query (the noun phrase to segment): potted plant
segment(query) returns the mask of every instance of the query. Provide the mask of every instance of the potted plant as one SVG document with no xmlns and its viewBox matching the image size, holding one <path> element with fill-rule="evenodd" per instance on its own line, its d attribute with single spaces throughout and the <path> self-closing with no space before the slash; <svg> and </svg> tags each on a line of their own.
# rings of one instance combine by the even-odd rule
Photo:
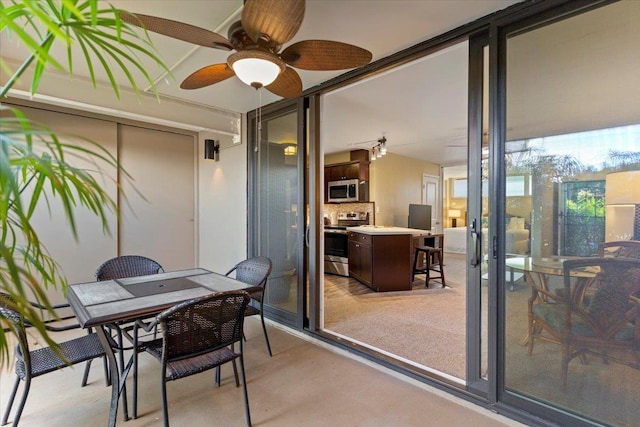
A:
<svg viewBox="0 0 640 427">
<path fill-rule="evenodd" d="M 63 138 L 41 124 L 31 122 L 18 108 L 11 108 L 1 103 L 11 88 L 32 66 L 31 93 L 35 95 L 46 67 L 53 67 L 73 73 L 72 45 L 79 46 L 88 67 L 94 86 L 96 85 L 96 68 L 101 67 L 108 77 L 115 95 L 119 97 L 119 88 L 113 74 L 120 71 L 126 75 L 132 88 L 139 94 L 139 87 L 130 70 L 138 70 L 156 93 L 153 80 L 142 64 L 142 60 L 150 58 L 164 70 L 169 71 L 159 57 L 146 34 L 120 19 L 122 11 L 97 0 L 0 0 L 0 32 L 25 45 L 31 53 L 19 68 L 12 70 L 7 62 L 0 57 L 0 66 L 9 77 L 0 90 L 0 291 L 11 296 L 13 309 L 22 314 L 40 333 L 48 345 L 56 347 L 44 327 L 44 317 L 55 314 L 45 292 L 51 286 L 66 291 L 67 282 L 59 266 L 46 250 L 31 222 L 35 207 L 53 197 L 57 198 L 63 206 L 68 226 L 77 238 L 74 211 L 80 207 L 88 209 L 101 219 L 104 231 L 108 233 L 107 214 L 117 210 L 117 205 L 101 187 L 91 172 L 74 166 L 73 157 L 91 158 L 119 168 L 116 158 L 95 143 L 89 148 L 65 142 Z M 0 365 L 7 363 L 10 355 L 4 320 L 0 316 Z M 51 47 L 58 44 L 66 45 L 67 57 L 65 63 L 53 57 Z M 33 297 L 45 310 L 34 308 L 28 300 Z"/>
</svg>

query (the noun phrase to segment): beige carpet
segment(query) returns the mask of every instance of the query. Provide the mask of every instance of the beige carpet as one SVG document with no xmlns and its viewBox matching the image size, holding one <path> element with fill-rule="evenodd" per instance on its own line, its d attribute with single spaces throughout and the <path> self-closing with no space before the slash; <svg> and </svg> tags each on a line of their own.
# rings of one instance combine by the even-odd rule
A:
<svg viewBox="0 0 640 427">
<path fill-rule="evenodd" d="M 422 280 L 416 280 L 412 291 L 376 293 L 353 279 L 330 275 L 325 276 L 325 329 L 460 379 L 465 379 L 465 363 L 466 263 L 462 255 L 445 254 L 445 271 L 447 288 L 443 289 L 433 281 L 427 290 Z M 557 344 L 536 342 L 532 356 L 527 355 L 527 348 L 519 344 L 527 330 L 527 300 L 531 293 L 525 282 L 520 279 L 513 292 L 506 292 L 506 350 L 505 381 L 507 389 L 517 394 L 532 397 L 614 426 L 637 426 L 640 419 L 640 370 L 611 363 L 606 364 L 594 357 L 589 357 L 589 364 L 583 365 L 576 359 L 570 363 L 567 387 L 563 389 L 560 383 L 560 352 Z"/>
<path fill-rule="evenodd" d="M 466 273 L 464 255 L 445 254 L 445 275 L 447 287 L 443 288 L 434 279 L 427 290 L 424 285 L 424 275 L 417 276 L 412 291 L 375 292 L 353 279 L 325 274 L 325 329 L 374 346 L 382 350 L 461 379 L 465 378 L 465 347 Z"/>
</svg>

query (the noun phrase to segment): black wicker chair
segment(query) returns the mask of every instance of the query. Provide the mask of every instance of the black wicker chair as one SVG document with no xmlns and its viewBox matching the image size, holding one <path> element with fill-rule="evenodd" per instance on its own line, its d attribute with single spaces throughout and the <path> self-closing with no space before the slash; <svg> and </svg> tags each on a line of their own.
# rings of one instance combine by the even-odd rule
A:
<svg viewBox="0 0 640 427">
<path fill-rule="evenodd" d="M 264 320 L 263 307 L 266 286 L 272 267 L 272 263 L 270 259 L 266 257 L 255 257 L 240 262 L 227 272 L 226 277 L 235 271 L 235 279 L 254 286 L 245 290 L 251 295 L 252 300 L 257 302 L 258 307 L 253 304 L 248 306 L 245 315 L 250 316 L 260 314 L 262 326 L 269 355 L 272 356 L 268 335 Z"/>
<path fill-rule="evenodd" d="M 97 335 L 92 333 L 67 341 L 59 343 L 60 351 L 66 360 L 61 359 L 51 347 L 44 347 L 30 351 L 26 330 L 30 323 L 14 310 L 14 303 L 11 297 L 5 293 L 0 293 L 0 317 L 6 319 L 2 326 L 9 325 L 16 337 L 18 342 L 15 353 L 16 359 L 15 367 L 16 378 L 12 392 L 9 398 L 7 407 L 2 419 L 2 426 L 7 423 L 16 394 L 21 380 L 25 382 L 25 386 L 20 404 L 14 416 L 13 427 L 18 425 L 30 388 L 32 378 L 46 374 L 68 366 L 87 361 L 83 377 L 82 386 L 86 385 L 91 361 L 95 358 L 104 358 L 105 377 L 108 386 L 109 373 L 104 349 Z M 48 331 L 57 332 L 80 328 L 78 324 L 56 327 L 49 324 L 45 325 Z M 68 307 L 67 303 L 53 306 L 54 309 Z M 42 307 L 34 303 L 35 307 Z"/>
<path fill-rule="evenodd" d="M 146 257 L 138 255 L 124 255 L 109 259 L 99 266 L 95 273 L 95 280 L 102 281 L 133 277 L 163 273 L 164 271 L 163 267 L 156 261 Z M 133 363 L 133 375 L 137 380 L 138 364 L 137 352 L 144 351 L 144 342 L 140 342 L 139 346 L 125 347 L 123 341 L 123 335 L 133 344 L 134 339 L 131 333 L 133 326 L 133 322 L 125 325 L 111 325 L 110 327 L 115 333 L 113 339 L 117 342 L 114 347 L 119 353 L 119 362 L 121 367 L 124 367 L 124 357 L 123 350 L 134 350 Z M 125 419 L 128 418 L 126 391 L 125 389 L 123 392 L 124 411 Z M 137 412 L 137 402 L 134 398 L 133 407 L 134 419 Z M 157 338 L 155 329 L 153 332 L 153 339 Z M 134 388 L 134 395 L 138 392 Z M 138 382 L 134 380 L 134 385 Z"/>
<path fill-rule="evenodd" d="M 233 364 L 236 387 L 239 387 L 236 359 L 240 359 L 245 405 L 245 411 L 247 426 L 251 424 L 243 356 L 243 333 L 244 315 L 251 296 L 246 291 L 229 291 L 204 296 L 186 301 L 160 313 L 151 323 L 137 321 L 133 336 L 138 337 L 138 328 L 142 328 L 148 332 L 160 324 L 163 338 L 146 344 L 145 350 L 161 362 L 162 388 L 162 398 L 164 425 L 169 426 L 166 392 L 166 382 L 182 378 L 218 367 L 229 362 Z M 239 353 L 234 350 L 236 342 L 239 342 Z"/>
<path fill-rule="evenodd" d="M 131 277 L 162 273 L 164 271 L 161 265 L 152 259 L 143 256 L 135 255 L 125 255 L 110 259 L 102 264 L 96 271 L 95 276 L 96 280 L 100 281 Z"/>
</svg>

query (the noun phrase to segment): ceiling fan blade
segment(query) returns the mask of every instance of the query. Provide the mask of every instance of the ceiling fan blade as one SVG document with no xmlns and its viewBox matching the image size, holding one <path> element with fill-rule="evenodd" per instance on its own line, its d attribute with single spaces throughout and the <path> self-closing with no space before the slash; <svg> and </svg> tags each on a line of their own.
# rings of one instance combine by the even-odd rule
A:
<svg viewBox="0 0 640 427">
<path fill-rule="evenodd" d="M 243 28 L 252 40 L 258 41 L 262 35 L 266 35 L 269 46 L 273 47 L 282 45 L 291 39 L 298 31 L 300 27 L 304 16 L 305 8 L 305 0 L 246 0 L 241 19 Z"/>
<path fill-rule="evenodd" d="M 196 89 L 208 86 L 225 80 L 235 75 L 234 71 L 225 63 L 206 66 L 196 71 L 190 75 L 181 83 L 180 88 L 185 89 Z"/>
<path fill-rule="evenodd" d="M 300 76 L 294 69 L 287 67 L 285 71 L 280 74 L 274 82 L 266 87 L 267 90 L 279 96 L 286 98 L 290 98 L 298 96 L 302 91 L 302 82 Z"/>
<path fill-rule="evenodd" d="M 281 54 L 282 59 L 288 64 L 300 69 L 311 70 L 338 70 L 359 67 L 365 65 L 371 61 L 373 55 L 369 51 L 359 47 L 345 43 L 333 41 L 321 40 L 306 40 L 294 44 L 286 48 Z"/>
<path fill-rule="evenodd" d="M 214 32 L 188 24 L 168 19 L 141 14 L 135 14 L 123 13 L 120 15 L 122 20 L 131 24 L 144 28 L 149 31 L 157 33 L 205 47 L 227 50 L 232 50 L 233 46 L 226 38 Z"/>
</svg>

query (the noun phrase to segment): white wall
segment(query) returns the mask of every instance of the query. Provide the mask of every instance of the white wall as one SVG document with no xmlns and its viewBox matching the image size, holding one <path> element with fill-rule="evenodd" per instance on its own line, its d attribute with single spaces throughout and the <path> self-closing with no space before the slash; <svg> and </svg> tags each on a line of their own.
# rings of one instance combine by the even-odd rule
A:
<svg viewBox="0 0 640 427">
<path fill-rule="evenodd" d="M 198 218 L 199 230 L 197 234 L 199 241 L 199 266 L 216 272 L 225 273 L 239 261 L 247 257 L 247 145 L 244 139 L 241 144 L 233 145 L 229 136 L 208 132 L 201 132 L 199 137 L 198 160 Z M 221 140 L 220 160 L 216 161 L 204 158 L 204 139 Z"/>
</svg>

